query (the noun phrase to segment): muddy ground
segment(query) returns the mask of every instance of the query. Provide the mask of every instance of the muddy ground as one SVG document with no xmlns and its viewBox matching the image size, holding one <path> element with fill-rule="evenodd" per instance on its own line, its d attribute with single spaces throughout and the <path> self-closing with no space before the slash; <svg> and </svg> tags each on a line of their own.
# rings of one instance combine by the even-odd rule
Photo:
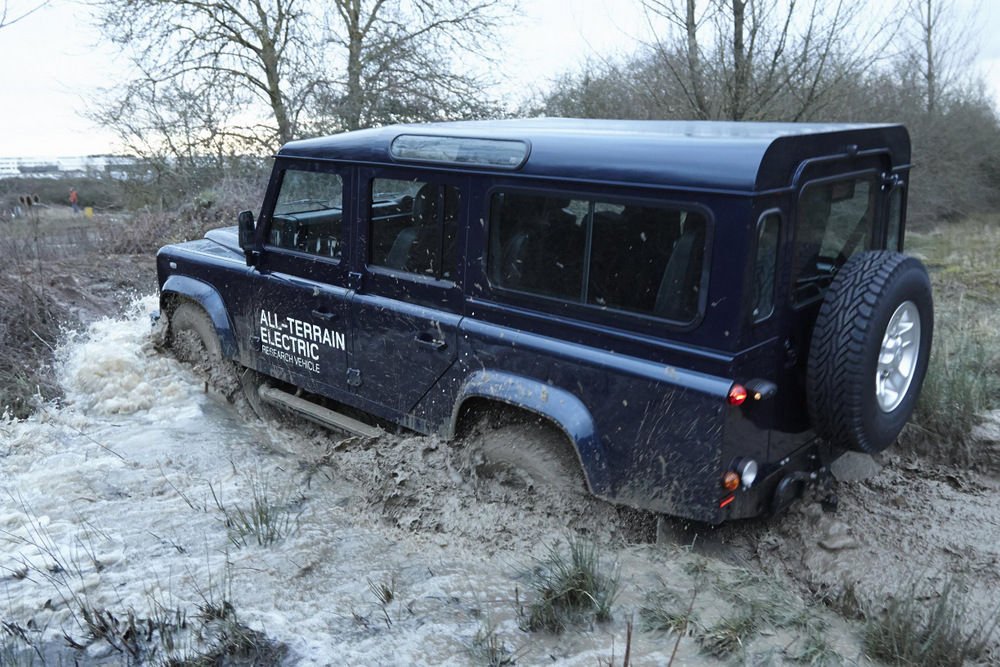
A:
<svg viewBox="0 0 1000 667">
<path fill-rule="evenodd" d="M 421 436 L 386 436 L 382 442 L 345 439 L 311 427 L 277 424 L 268 429 L 266 448 L 306 486 L 337 482 L 339 501 L 352 508 L 351 520 L 360 526 L 375 526 L 409 544 L 481 554 L 495 563 L 544 556 L 543 545 L 575 535 L 586 538 L 613 555 L 630 587 L 618 604 L 629 609 L 601 637 L 614 639 L 621 660 L 627 615 L 635 616 L 657 587 L 681 598 L 698 594 L 706 577 L 721 583 L 691 606 L 701 611 L 705 628 L 725 614 L 725 606 L 747 602 L 739 597 L 726 601 L 720 591 L 749 576 L 752 594 L 765 599 L 773 589 L 787 592 L 821 622 L 830 660 L 866 665 L 856 613 L 877 614 L 891 597 L 918 580 L 940 588 L 951 576 L 962 576 L 979 616 L 995 615 L 1000 598 L 1000 517 L 992 502 L 1000 490 L 1000 413 L 986 415 L 977 433 L 985 464 L 976 472 L 929 463 L 895 447 L 878 458 L 855 456 L 837 466 L 839 507 L 835 513 L 826 513 L 818 502 L 804 498 L 782 517 L 708 528 L 613 507 L 566 489 L 542 489 L 516 476 L 483 470 L 468 449 Z M 45 288 L 71 328 L 122 312 L 135 295 L 155 293 L 154 259 L 146 255 L 41 260 L 23 264 L 28 279 Z M 793 631 L 776 622 L 757 643 L 721 659 L 723 663 L 779 664 L 809 658 L 802 650 L 808 623 Z M 585 655 L 563 643 L 528 644 L 520 664 L 568 660 Z M 636 655 L 662 665 L 675 641 L 636 631 Z M 685 638 L 679 664 L 718 664 L 718 660 L 699 651 L 694 638 Z M 511 622 L 505 631 L 512 646 L 520 644 Z M 989 661 L 1000 659 L 996 636 Z"/>
</svg>

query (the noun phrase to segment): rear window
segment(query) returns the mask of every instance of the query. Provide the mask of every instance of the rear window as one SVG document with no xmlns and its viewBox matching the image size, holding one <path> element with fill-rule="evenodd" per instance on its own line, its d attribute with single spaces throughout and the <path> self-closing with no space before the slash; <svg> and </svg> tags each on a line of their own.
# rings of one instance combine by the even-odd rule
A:
<svg viewBox="0 0 1000 667">
<path fill-rule="evenodd" d="M 692 322 L 698 314 L 706 245 L 707 221 L 701 213 L 682 208 L 512 192 L 497 192 L 492 195 L 491 206 L 488 272 L 492 285 L 606 309 L 629 311 L 681 322 Z"/>
<path fill-rule="evenodd" d="M 800 196 L 796 231 L 793 273 L 795 303 L 801 303 L 821 296 L 836 272 L 853 254 L 870 248 L 875 215 L 878 187 L 875 175 L 806 185 Z"/>
</svg>

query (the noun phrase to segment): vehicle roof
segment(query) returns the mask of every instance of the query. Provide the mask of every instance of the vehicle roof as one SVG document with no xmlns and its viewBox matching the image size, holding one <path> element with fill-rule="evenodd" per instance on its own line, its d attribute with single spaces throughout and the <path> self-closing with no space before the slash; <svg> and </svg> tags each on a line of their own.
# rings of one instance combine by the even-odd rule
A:
<svg viewBox="0 0 1000 667">
<path fill-rule="evenodd" d="M 465 171 L 509 172 L 542 177 L 572 178 L 594 181 L 752 192 L 788 187 L 803 159 L 859 151 L 880 150 L 887 154 L 893 168 L 910 166 L 909 135 L 903 125 L 883 124 L 786 123 L 759 122 L 602 120 L 553 118 L 450 122 L 386 126 L 288 143 L 278 152 L 279 157 L 341 160 L 355 162 L 394 163 L 388 149 L 393 139 L 404 134 L 494 139 L 523 140 L 531 146 L 527 161 L 515 171 L 458 164 L 448 166 Z"/>
</svg>

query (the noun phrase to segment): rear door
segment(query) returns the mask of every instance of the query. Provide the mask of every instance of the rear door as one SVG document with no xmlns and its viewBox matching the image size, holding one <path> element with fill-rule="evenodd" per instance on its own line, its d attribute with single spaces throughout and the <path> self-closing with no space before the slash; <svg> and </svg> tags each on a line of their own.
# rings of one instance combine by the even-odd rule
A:
<svg viewBox="0 0 1000 667">
<path fill-rule="evenodd" d="M 348 323 L 350 294 L 347 284 L 347 231 L 344 193 L 349 191 L 351 183 L 350 172 L 315 163 L 295 163 L 280 171 L 273 208 L 261 221 L 266 227 L 264 249 L 253 279 L 249 300 L 256 368 L 272 376 L 308 390 L 336 397 L 345 393 L 347 360 L 350 343 Z"/>
<path fill-rule="evenodd" d="M 776 396 L 777 429 L 787 434 L 801 434 L 805 438 L 810 425 L 806 399 L 806 377 L 812 332 L 824 296 L 836 273 L 854 254 L 881 246 L 883 237 L 883 215 L 882 172 L 879 162 L 874 160 L 838 165 L 838 171 L 826 165 L 805 174 L 792 215 L 791 237 L 783 255 L 783 273 L 788 276 L 788 288 L 782 300 L 775 305 L 782 322 L 783 337 L 779 354 L 778 385 L 781 389 Z M 796 442 L 802 438 L 790 438 Z"/>
<path fill-rule="evenodd" d="M 356 262 L 361 267 L 360 286 L 352 300 L 353 354 L 348 374 L 356 394 L 371 405 L 386 408 L 393 413 L 408 413 L 457 358 L 457 332 L 462 310 L 459 249 L 464 241 L 463 223 L 467 206 L 463 177 L 436 176 L 405 170 L 369 169 L 360 171 L 361 235 Z"/>
</svg>

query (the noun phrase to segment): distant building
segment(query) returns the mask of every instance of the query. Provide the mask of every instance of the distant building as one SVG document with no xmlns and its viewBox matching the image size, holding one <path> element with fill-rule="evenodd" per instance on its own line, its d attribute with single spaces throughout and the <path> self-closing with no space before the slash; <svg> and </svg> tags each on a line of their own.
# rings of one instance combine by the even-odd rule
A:
<svg viewBox="0 0 1000 667">
<path fill-rule="evenodd" d="M 126 180 L 144 177 L 148 170 L 137 158 L 126 156 L 96 155 L 90 156 L 45 158 L 29 157 L 0 157 L 0 178 L 48 178 L 52 179 L 88 177 L 108 177 L 118 180 Z"/>
</svg>

